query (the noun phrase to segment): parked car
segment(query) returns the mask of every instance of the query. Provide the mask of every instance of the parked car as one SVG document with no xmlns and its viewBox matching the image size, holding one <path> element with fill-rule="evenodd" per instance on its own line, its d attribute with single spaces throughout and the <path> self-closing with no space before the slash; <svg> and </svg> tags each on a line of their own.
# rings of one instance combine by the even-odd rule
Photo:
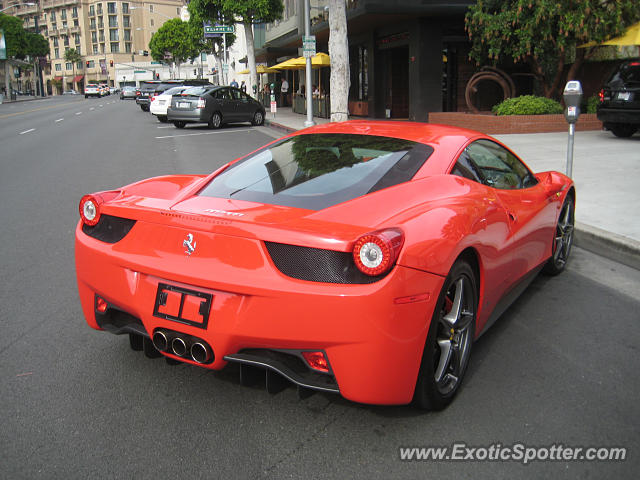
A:
<svg viewBox="0 0 640 480">
<path fill-rule="evenodd" d="M 459 391 L 475 340 L 499 317 L 541 270 L 553 276 L 563 272 L 569 258 L 573 237 L 575 188 L 571 179 L 557 171 L 534 174 L 513 152 L 488 135 L 460 128 L 414 122 L 353 121 L 315 126 L 280 139 L 207 175 L 173 175 L 140 181 L 124 187 L 83 196 L 79 205 L 80 220 L 75 230 L 75 261 L 80 302 L 89 327 L 128 336 L 132 349 L 218 371 L 230 363 L 239 364 L 241 382 L 265 381 L 268 391 L 277 391 L 286 380 L 303 388 L 338 393 L 353 401 L 376 404 L 405 404 L 413 401 L 422 408 L 443 409 Z"/>
<path fill-rule="evenodd" d="M 78 92 L 73 89 L 71 89 L 63 92 L 63 95 L 78 95 Z"/>
<path fill-rule="evenodd" d="M 110 95 L 110 87 L 106 84 L 101 84 L 100 83 L 99 88 L 100 86 L 101 96 L 106 96 Z"/>
<path fill-rule="evenodd" d="M 89 98 L 87 97 L 92 96 L 98 97 L 102 96 L 100 86 L 97 84 L 86 84 L 84 92 L 85 98 Z"/>
<path fill-rule="evenodd" d="M 167 111 L 167 119 L 178 128 L 184 128 L 187 123 L 206 123 L 211 128 L 218 128 L 224 124 L 242 122 L 249 122 L 255 125 L 263 125 L 265 113 L 264 108 L 259 102 L 237 88 L 224 86 L 198 86 L 186 90 L 179 94 L 172 97 L 171 104 Z"/>
<path fill-rule="evenodd" d="M 136 96 L 136 103 L 140 106 L 143 111 L 149 111 L 150 107 L 151 98 L 162 93 L 170 88 L 181 85 L 188 85 L 192 86 L 199 85 L 212 85 L 206 80 L 195 79 L 187 80 L 173 79 L 175 80 L 153 81 L 147 81 L 141 82 L 140 89 L 139 87 L 140 94 Z"/>
<path fill-rule="evenodd" d="M 630 137 L 640 129 L 640 59 L 623 62 L 613 73 L 599 94 L 599 104 L 597 108 L 597 118 L 603 122 L 604 127 L 618 137 Z"/>
<path fill-rule="evenodd" d="M 164 123 L 167 122 L 167 108 L 171 103 L 172 95 L 178 94 L 192 87 L 190 86 L 181 85 L 170 88 L 162 93 L 151 97 L 150 106 L 150 112 L 157 117 L 159 121 Z"/>
<path fill-rule="evenodd" d="M 124 86 L 121 91 L 120 94 L 120 99 L 135 99 L 136 97 L 136 87 L 132 86 Z"/>
</svg>

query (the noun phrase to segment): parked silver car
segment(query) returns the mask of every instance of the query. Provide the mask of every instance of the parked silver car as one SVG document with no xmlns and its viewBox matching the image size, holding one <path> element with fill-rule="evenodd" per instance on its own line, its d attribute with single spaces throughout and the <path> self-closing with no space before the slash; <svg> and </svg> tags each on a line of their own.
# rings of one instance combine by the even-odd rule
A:
<svg viewBox="0 0 640 480">
<path fill-rule="evenodd" d="M 237 88 L 224 86 L 197 86 L 188 89 L 179 94 L 172 96 L 171 103 L 167 110 L 167 120 L 173 123 L 176 128 L 184 128 L 187 123 L 206 123 L 211 128 L 218 128 L 224 124 L 242 122 L 249 122 L 256 126 L 264 124 L 265 110 L 259 102 Z"/>
<path fill-rule="evenodd" d="M 135 99 L 136 97 L 136 87 L 132 86 L 124 86 L 121 91 L 120 94 L 120 99 Z"/>
</svg>

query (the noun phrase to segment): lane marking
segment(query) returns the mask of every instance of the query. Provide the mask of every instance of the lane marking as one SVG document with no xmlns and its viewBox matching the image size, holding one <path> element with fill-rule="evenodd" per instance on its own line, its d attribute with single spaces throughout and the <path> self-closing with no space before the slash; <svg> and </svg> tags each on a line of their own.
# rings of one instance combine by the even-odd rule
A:
<svg viewBox="0 0 640 480">
<path fill-rule="evenodd" d="M 33 128 L 28 130 L 18 133 L 20 134 L 18 135 L 21 135 L 35 131 L 35 128 Z"/>
<path fill-rule="evenodd" d="M 55 123 L 56 123 L 60 122 L 64 120 L 64 118 L 60 118 L 56 120 L 55 119 Z"/>
<path fill-rule="evenodd" d="M 157 126 L 158 129 L 163 129 L 172 128 L 176 128 L 173 126 Z"/>
<path fill-rule="evenodd" d="M 250 132 L 254 130 L 249 129 L 247 130 L 240 130 L 226 131 L 208 132 L 204 132 L 188 134 L 175 135 L 163 136 L 157 136 L 154 138 L 159 139 L 174 138 L 181 137 L 196 136 L 203 135 L 207 135 L 227 133 L 233 133 Z"/>
<path fill-rule="evenodd" d="M 75 115 L 80 115 L 83 113 L 81 112 L 76 112 Z"/>
<path fill-rule="evenodd" d="M 90 111 L 93 111 L 95 108 L 96 107 L 90 107 Z"/>
</svg>

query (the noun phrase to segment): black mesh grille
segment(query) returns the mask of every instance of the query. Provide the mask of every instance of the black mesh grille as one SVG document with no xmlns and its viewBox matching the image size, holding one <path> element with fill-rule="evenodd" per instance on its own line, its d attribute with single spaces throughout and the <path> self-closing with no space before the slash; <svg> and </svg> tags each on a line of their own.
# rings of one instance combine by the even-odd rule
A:
<svg viewBox="0 0 640 480">
<path fill-rule="evenodd" d="M 105 243 L 115 243 L 123 239 L 136 222 L 133 220 L 107 215 L 101 215 L 99 222 L 94 226 L 90 226 L 83 224 L 82 229 L 84 233 Z"/>
<path fill-rule="evenodd" d="M 284 275 L 298 279 L 317 282 L 347 284 L 365 284 L 374 283 L 387 275 L 371 276 L 363 274 L 356 266 L 351 253 L 269 242 L 264 242 L 275 265 Z"/>
</svg>

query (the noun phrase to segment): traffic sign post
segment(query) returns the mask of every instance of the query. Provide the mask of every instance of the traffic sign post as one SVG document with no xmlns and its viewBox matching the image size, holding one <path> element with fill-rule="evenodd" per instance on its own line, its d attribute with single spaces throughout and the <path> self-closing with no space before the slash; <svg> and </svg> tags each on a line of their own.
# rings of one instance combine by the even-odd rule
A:
<svg viewBox="0 0 640 480">
<path fill-rule="evenodd" d="M 312 36 L 303 36 L 303 57 L 308 58 L 313 57 L 316 53 L 316 40 L 315 36 L 311 35 Z"/>
</svg>

